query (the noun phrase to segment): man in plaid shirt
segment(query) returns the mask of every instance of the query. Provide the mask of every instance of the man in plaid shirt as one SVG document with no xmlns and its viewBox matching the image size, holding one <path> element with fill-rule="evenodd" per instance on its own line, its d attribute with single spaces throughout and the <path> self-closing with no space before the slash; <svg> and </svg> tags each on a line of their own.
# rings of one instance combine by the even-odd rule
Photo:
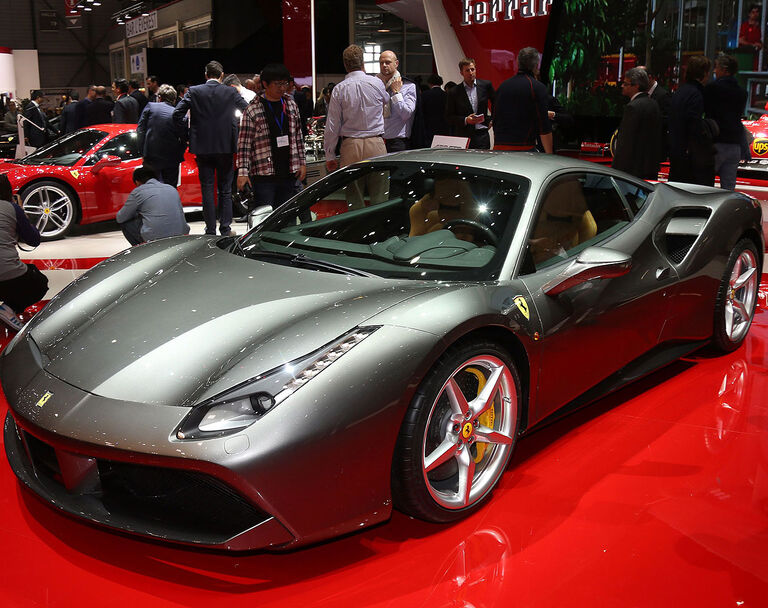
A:
<svg viewBox="0 0 768 608">
<path fill-rule="evenodd" d="M 263 95 L 258 95 L 250 102 L 241 119 L 236 165 L 238 171 L 237 186 L 240 191 L 248 184 L 252 187 L 255 202 L 275 208 L 298 192 L 306 175 L 306 161 L 299 109 L 291 96 L 285 93 L 292 79 L 288 70 L 283 64 L 268 64 L 261 73 Z"/>
</svg>

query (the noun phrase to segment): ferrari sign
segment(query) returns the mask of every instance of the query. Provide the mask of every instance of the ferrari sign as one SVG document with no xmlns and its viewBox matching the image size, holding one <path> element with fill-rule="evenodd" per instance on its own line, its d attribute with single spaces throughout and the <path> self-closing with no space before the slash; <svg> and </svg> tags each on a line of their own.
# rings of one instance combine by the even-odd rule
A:
<svg viewBox="0 0 768 608">
<path fill-rule="evenodd" d="M 512 20 L 516 18 L 527 18 L 548 16 L 552 0 L 462 0 L 462 17 L 460 25 L 465 26 L 473 24 L 495 23 L 501 20 Z"/>
</svg>

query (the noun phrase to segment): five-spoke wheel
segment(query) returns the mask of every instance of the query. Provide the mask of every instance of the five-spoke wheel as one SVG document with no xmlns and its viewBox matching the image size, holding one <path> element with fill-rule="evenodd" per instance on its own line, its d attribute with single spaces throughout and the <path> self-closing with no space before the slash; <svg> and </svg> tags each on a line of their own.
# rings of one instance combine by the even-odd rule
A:
<svg viewBox="0 0 768 608">
<path fill-rule="evenodd" d="M 76 214 L 76 206 L 73 193 L 65 186 L 55 181 L 46 180 L 33 183 L 21 192 L 22 204 L 25 211 L 31 222 L 39 231 L 43 240 L 53 240 L 64 236 L 75 222 Z"/>
<path fill-rule="evenodd" d="M 760 268 L 757 251 L 753 242 L 747 239 L 742 239 L 731 253 L 717 296 L 715 311 L 713 342 L 717 349 L 727 352 L 736 349 L 743 341 L 746 336 L 754 315 L 760 276 Z"/>
<path fill-rule="evenodd" d="M 456 519 L 480 504 L 497 483 L 505 469 L 515 443 L 518 429 L 520 402 L 520 385 L 517 373 L 509 355 L 495 345 L 482 343 L 472 343 L 463 347 L 450 350 L 429 374 L 413 401 L 402 427 L 393 466 L 393 491 L 398 508 L 423 519 L 440 522 Z"/>
</svg>

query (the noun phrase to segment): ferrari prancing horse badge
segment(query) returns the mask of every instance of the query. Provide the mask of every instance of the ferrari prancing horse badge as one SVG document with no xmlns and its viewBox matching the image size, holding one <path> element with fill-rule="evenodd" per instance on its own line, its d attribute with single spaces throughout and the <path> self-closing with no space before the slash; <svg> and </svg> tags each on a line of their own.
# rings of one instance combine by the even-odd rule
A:
<svg viewBox="0 0 768 608">
<path fill-rule="evenodd" d="M 514 302 L 520 311 L 527 320 L 530 320 L 530 315 L 529 308 L 527 302 L 523 296 L 519 296 L 514 298 Z"/>
</svg>

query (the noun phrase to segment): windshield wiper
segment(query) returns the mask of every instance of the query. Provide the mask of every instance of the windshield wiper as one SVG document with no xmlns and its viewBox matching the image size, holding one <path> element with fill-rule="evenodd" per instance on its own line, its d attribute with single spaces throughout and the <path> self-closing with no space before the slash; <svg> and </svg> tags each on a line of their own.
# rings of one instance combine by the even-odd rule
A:
<svg viewBox="0 0 768 608">
<path fill-rule="evenodd" d="M 261 251 L 249 251 L 247 256 L 254 259 L 259 258 L 270 258 L 284 260 L 288 261 L 291 265 L 306 268 L 317 268 L 354 276 L 377 277 L 377 275 L 360 270 L 321 260 L 310 258 L 303 253 L 293 254 L 281 252 Z"/>
</svg>

